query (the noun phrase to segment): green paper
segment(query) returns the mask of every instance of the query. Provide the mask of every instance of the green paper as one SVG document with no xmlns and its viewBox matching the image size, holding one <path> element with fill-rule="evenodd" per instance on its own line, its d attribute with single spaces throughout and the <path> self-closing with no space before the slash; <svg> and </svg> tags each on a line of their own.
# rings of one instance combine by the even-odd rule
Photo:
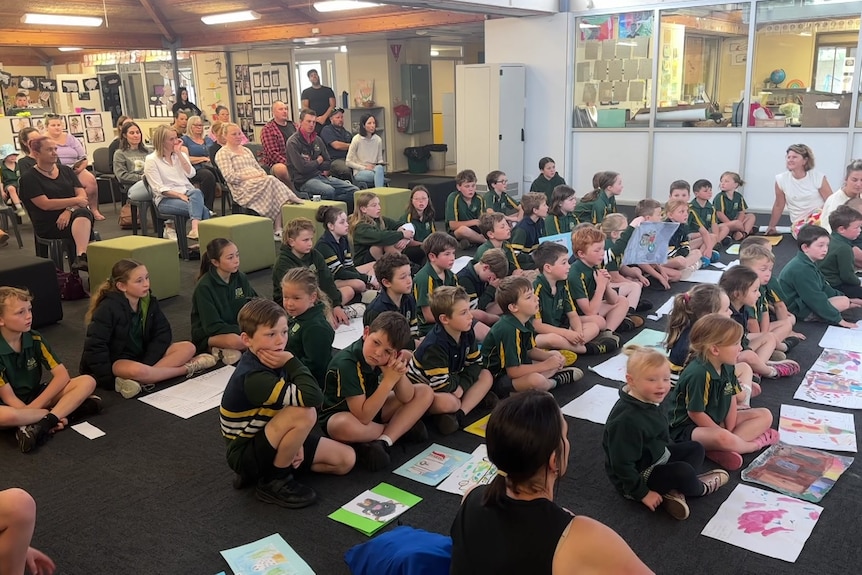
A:
<svg viewBox="0 0 862 575">
<path fill-rule="evenodd" d="M 407 510 L 420 502 L 422 498 L 385 483 L 381 483 L 369 491 L 363 493 L 352 501 L 333 512 L 327 517 L 352 527 L 369 536 L 373 535 Z M 357 499 L 364 498 L 367 494 L 371 494 L 375 497 L 402 505 L 403 507 L 387 515 L 374 519 L 359 513 L 353 504 Z"/>
</svg>

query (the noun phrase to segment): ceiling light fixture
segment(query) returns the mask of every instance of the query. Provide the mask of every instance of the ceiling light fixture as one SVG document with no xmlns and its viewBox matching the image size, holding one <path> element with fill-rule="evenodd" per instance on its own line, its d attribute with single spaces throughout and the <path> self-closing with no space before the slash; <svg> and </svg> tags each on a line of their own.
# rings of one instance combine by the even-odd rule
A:
<svg viewBox="0 0 862 575">
<path fill-rule="evenodd" d="M 82 48 L 76 47 L 60 47 L 57 49 L 61 52 L 67 52 L 78 51 L 82 50 Z"/>
<path fill-rule="evenodd" d="M 430 56 L 434 57 L 439 56 L 439 51 L 437 50 L 432 49 L 430 52 Z"/>
<path fill-rule="evenodd" d="M 357 0 L 321 0 L 323 1 L 314 2 L 313 5 L 316 11 L 323 13 L 376 7 L 381 6 L 379 3 Z"/>
<path fill-rule="evenodd" d="M 102 25 L 103 19 L 99 17 L 86 17 L 55 14 L 42 14 L 26 13 L 21 19 L 21 23 L 30 24 L 74 26 L 97 27 Z"/>
<path fill-rule="evenodd" d="M 348 49 L 346 45 L 341 45 L 340 48 L 340 52 L 343 53 L 347 53 L 348 51 Z"/>
<path fill-rule="evenodd" d="M 232 23 L 256 20 L 260 19 L 260 14 L 251 10 L 245 10 L 234 12 L 217 14 L 201 17 L 202 22 L 208 25 L 215 25 Z"/>
</svg>

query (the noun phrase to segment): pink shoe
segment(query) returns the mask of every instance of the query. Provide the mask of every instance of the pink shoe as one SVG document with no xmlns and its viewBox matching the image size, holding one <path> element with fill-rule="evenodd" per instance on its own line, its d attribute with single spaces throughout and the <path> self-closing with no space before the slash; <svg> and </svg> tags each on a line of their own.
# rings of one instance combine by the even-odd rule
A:
<svg viewBox="0 0 862 575">
<path fill-rule="evenodd" d="M 754 440 L 754 442 L 758 447 L 759 449 L 776 444 L 780 439 L 780 435 L 778 431 L 770 428 Z"/>
<path fill-rule="evenodd" d="M 706 457 L 717 463 L 726 469 L 732 471 L 738 470 L 742 466 L 743 460 L 742 456 L 738 452 L 720 451 L 706 451 Z"/>
</svg>

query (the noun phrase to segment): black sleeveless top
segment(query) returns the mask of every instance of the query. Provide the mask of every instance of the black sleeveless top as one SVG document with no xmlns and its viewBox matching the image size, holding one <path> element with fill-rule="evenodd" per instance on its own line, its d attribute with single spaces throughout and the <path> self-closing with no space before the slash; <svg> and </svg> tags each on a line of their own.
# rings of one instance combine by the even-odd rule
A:
<svg viewBox="0 0 862 575">
<path fill-rule="evenodd" d="M 555 503 L 546 499 L 527 501 L 515 500 L 507 497 L 501 506 L 483 506 L 482 502 L 488 486 L 482 486 L 471 491 L 460 508 L 451 528 L 452 550 L 451 575 L 524 575 L 551 575 L 554 554 L 561 535 L 574 517 Z"/>
</svg>

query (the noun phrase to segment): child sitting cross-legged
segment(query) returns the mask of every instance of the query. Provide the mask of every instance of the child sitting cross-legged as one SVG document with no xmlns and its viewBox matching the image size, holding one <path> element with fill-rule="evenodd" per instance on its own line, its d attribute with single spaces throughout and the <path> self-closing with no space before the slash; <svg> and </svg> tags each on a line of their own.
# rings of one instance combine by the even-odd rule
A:
<svg viewBox="0 0 862 575">
<path fill-rule="evenodd" d="M 422 243 L 428 261 L 424 267 L 415 275 L 413 283 L 413 292 L 418 310 L 419 330 L 420 337 L 426 335 L 431 329 L 436 320 L 430 310 L 429 297 L 430 293 L 439 286 L 446 285 L 453 286 L 458 285 L 457 279 L 451 270 L 455 260 L 455 252 L 458 246 L 457 240 L 448 234 L 441 232 L 434 232 Z"/>
<path fill-rule="evenodd" d="M 461 249 L 467 249 L 473 244 L 478 245 L 482 243 L 483 239 L 478 227 L 479 219 L 486 209 L 484 198 L 476 193 L 477 178 L 474 171 L 467 169 L 458 173 L 455 178 L 456 190 L 449 195 L 446 202 L 445 217 L 447 230 L 459 240 Z"/>
<path fill-rule="evenodd" d="M 440 432 L 446 436 L 464 427 L 465 416 L 483 401 L 483 408 L 492 409 L 498 398 L 490 391 L 493 381 L 490 371 L 483 368 L 478 343 L 472 328 L 473 318 L 470 309 L 469 297 L 462 287 L 441 286 L 430 295 L 430 307 L 438 321 L 417 349 L 408 367 L 407 375 L 416 384 L 429 384 L 435 392 L 429 413 L 434 415 L 434 420 Z"/>
<path fill-rule="evenodd" d="M 548 351 L 537 348 L 532 320 L 539 311 L 538 299 L 528 278 L 510 276 L 501 281 L 497 288 L 496 301 L 503 313 L 500 319 L 491 329 L 482 346 L 483 365 L 490 371 L 494 379 L 494 387 L 497 396 L 505 396 L 514 391 L 523 391 L 529 389 L 549 390 L 559 385 L 567 384 L 581 378 L 583 374 L 580 369 L 565 366 L 566 360 L 559 351 Z"/>
<path fill-rule="evenodd" d="M 794 334 L 793 329 L 796 320 L 794 316 L 786 311 L 786 307 L 781 303 L 783 314 L 780 320 L 776 312 L 769 308 L 774 307 L 773 300 L 781 302 L 770 286 L 773 282 L 772 274 L 775 260 L 774 255 L 770 248 L 760 245 L 750 245 L 740 249 L 739 258 L 740 266 L 748 268 L 756 273 L 760 282 L 759 295 L 757 302 L 751 309 L 751 316 L 748 321 L 748 330 L 752 333 L 773 333 L 781 346 L 776 348 L 785 352 L 794 347 L 805 337 L 801 334 Z M 770 317 L 775 313 L 776 318 Z"/>
<path fill-rule="evenodd" d="M 414 263 L 421 266 L 425 263 L 425 254 L 422 248 L 422 242 L 432 233 L 436 231 L 434 207 L 429 198 L 429 192 L 425 186 L 420 185 L 413 187 L 402 223 L 414 225 L 414 234 L 410 241 L 408 246 L 403 252 Z"/>
<path fill-rule="evenodd" d="M 745 183 L 738 173 L 727 171 L 720 176 L 720 192 L 713 202 L 716 210 L 716 216 L 719 222 L 725 224 L 732 235 L 733 240 L 740 241 L 746 238 L 754 229 L 756 217 L 753 213 L 746 212 L 748 207 L 742 194 L 737 190 Z"/>
<path fill-rule="evenodd" d="M 477 261 L 473 260 L 457 274 L 458 285 L 464 288 L 467 294 L 474 319 L 478 322 L 474 327 L 478 341 L 483 341 L 488 332 L 488 328 L 498 321 L 502 311 L 495 303 L 496 287 L 502 279 L 508 276 L 508 265 L 505 256 L 501 250 L 495 248 L 485 251 Z"/>
<path fill-rule="evenodd" d="M 544 219 L 548 214 L 548 205 L 546 195 L 536 192 L 528 192 L 521 198 L 521 206 L 524 212 L 524 218 L 513 228 L 511 243 L 516 253 L 528 256 L 539 246 L 539 239 L 546 235 L 544 223 Z"/>
<path fill-rule="evenodd" d="M 629 225 L 624 214 L 614 213 L 606 216 L 598 227 L 606 235 L 603 260 L 601 267 L 610 274 L 610 285 L 619 295 L 627 300 L 631 312 L 640 312 L 647 311 L 652 308 L 652 304 L 640 298 L 643 287 L 650 285 L 650 279 L 644 276 L 641 267 L 622 265 L 623 256 L 634 229 L 645 219 L 639 215 Z"/>
<path fill-rule="evenodd" d="M 647 275 L 654 279 L 665 289 L 670 289 L 670 283 L 675 283 L 680 281 L 682 277 L 681 271 L 675 265 L 655 264 L 639 264 L 639 268 Z M 660 203 L 653 199 L 644 199 L 637 204 L 636 211 L 637 215 L 643 217 L 644 222 L 653 222 L 657 223 L 662 221 L 662 207 Z"/>
<path fill-rule="evenodd" d="M 32 330 L 32 296 L 27 290 L 3 286 L 0 290 L 0 396 L 0 428 L 17 428 L 15 433 L 18 446 L 23 453 L 27 453 L 46 441 L 54 431 L 63 429 L 71 422 L 76 422 L 101 411 L 101 398 L 92 394 L 97 383 L 88 374 L 70 378 L 68 371 L 39 332 Z M 51 378 L 46 384 L 42 381 L 42 369 L 50 370 Z"/>
<path fill-rule="evenodd" d="M 363 318 L 364 326 L 370 326 L 378 315 L 387 311 L 395 311 L 407 319 L 410 328 L 411 340 L 415 340 L 419 338 L 417 308 L 416 301 L 413 295 L 413 279 L 411 275 L 411 262 L 405 254 L 384 254 L 374 265 L 374 273 L 380 283 L 381 289 L 377 296 L 366 308 Z M 412 343 L 408 348 L 413 349 Z"/>
<path fill-rule="evenodd" d="M 290 335 L 286 348 L 308 368 L 320 386 L 323 384 L 330 357 L 327 351 L 331 349 L 335 334 L 329 317 L 331 313 L 331 305 L 328 298 L 319 287 L 316 274 L 307 268 L 291 268 L 282 279 L 282 304 L 288 315 L 288 324 Z"/>
<path fill-rule="evenodd" d="M 751 453 L 778 442 L 780 433 L 770 428 L 773 418 L 771 412 L 765 408 L 737 409 L 737 402 L 734 397 L 742 391 L 734 371 L 734 364 L 741 349 L 742 327 L 732 319 L 720 314 L 709 314 L 698 320 L 691 329 L 690 340 L 692 358 L 682 373 L 671 394 L 670 435 L 674 441 L 697 441 L 705 447 L 707 457 L 729 470 L 739 469 L 742 465 L 742 454 Z"/>
<path fill-rule="evenodd" d="M 487 241 L 479 246 L 474 257 L 474 261 L 478 261 L 486 250 L 493 249 L 500 249 L 505 254 L 508 264 L 509 270 L 507 275 L 524 275 L 527 270 L 531 270 L 535 276 L 535 265 L 530 255 L 517 253 L 509 240 L 512 234 L 512 228 L 502 213 L 492 212 L 481 215 L 479 227 Z"/>
<path fill-rule="evenodd" d="M 313 489 L 296 481 L 293 475 L 308 471 L 343 475 L 351 470 L 355 461 L 355 453 L 348 447 L 313 433 L 316 422 L 316 408 L 322 404 L 322 393 L 312 374 L 285 346 L 288 342 L 288 325 L 285 310 L 270 300 L 253 299 L 240 310 L 238 320 L 242 337 L 247 347 L 230 378 L 223 394 L 219 411 L 222 434 L 226 443 L 226 456 L 229 467 L 236 473 L 234 488 L 256 484 L 256 497 L 262 501 L 293 509 L 310 506 L 317 498 Z"/>
<path fill-rule="evenodd" d="M 550 235 L 562 233 L 570 234 L 579 222 L 574 213 L 577 203 L 576 193 L 574 189 L 567 185 L 558 185 L 553 190 L 549 207 L 549 213 L 545 220 L 545 224 L 546 232 Z"/>
<path fill-rule="evenodd" d="M 853 244 L 859 237 L 862 224 L 862 213 L 846 205 L 840 205 L 829 216 L 829 223 L 832 230 L 827 255 L 817 264 L 828 284 L 850 298 L 862 298 L 862 286 L 859 278 L 855 273 L 855 262 Z"/>
<path fill-rule="evenodd" d="M 324 388 L 324 401 L 319 420 L 322 429 L 331 438 L 354 446 L 359 464 L 371 471 L 383 469 L 390 465 L 390 447 L 400 439 L 412 442 L 427 441 L 427 431 L 420 419 L 432 404 L 435 394 L 429 386 L 411 384 L 406 375 L 411 353 L 403 350 L 410 340 L 409 326 L 406 319 L 397 312 L 387 311 L 376 317 L 370 326 L 365 326 L 362 338 L 336 354 L 328 366 Z"/>
<path fill-rule="evenodd" d="M 679 270 L 680 279 L 687 279 L 695 271 L 701 268 L 703 264 L 701 251 L 693 247 L 690 237 L 687 223 L 689 210 L 688 202 L 682 199 L 672 199 L 667 202 L 665 209 L 666 221 L 673 222 L 679 224 L 678 228 L 670 238 L 668 246 L 668 258 L 663 267 Z"/>
<path fill-rule="evenodd" d="M 539 246 L 533 256 L 540 271 L 539 275 L 533 284 L 534 292 L 539 302 L 539 311 L 533 320 L 537 344 L 540 348 L 547 349 L 567 350 L 575 353 L 594 355 L 612 352 L 620 348 L 618 339 L 600 333 L 605 326 L 605 319 L 597 315 L 579 317 L 569 290 L 567 279 L 570 267 L 567 248 L 561 244 L 546 242 Z"/>
<path fill-rule="evenodd" d="M 857 325 L 843 319 L 841 312 L 862 306 L 862 299 L 848 297 L 829 285 L 817 265 L 828 254 L 830 239 L 828 232 L 821 227 L 813 225 L 805 225 L 798 232 L 797 241 L 800 251 L 786 265 L 780 273 L 779 282 L 789 311 L 802 321 L 822 321 L 852 329 Z"/>
<path fill-rule="evenodd" d="M 523 217 L 523 210 L 517 201 L 513 199 L 507 194 L 508 180 L 505 173 L 499 170 L 495 170 L 486 175 L 486 182 L 488 190 L 485 196 L 486 209 L 488 213 L 498 212 L 505 215 L 505 219 L 513 225 L 520 221 Z"/>
<path fill-rule="evenodd" d="M 704 266 L 719 261 L 720 255 L 713 247 L 720 245 L 730 232 L 727 224 L 718 223 L 715 213 L 715 209 L 710 200 L 712 196 L 712 184 L 707 179 L 696 180 L 692 187 L 694 198 L 689 205 L 689 228 L 693 235 L 699 237 L 701 241 L 702 261 Z"/>
<path fill-rule="evenodd" d="M 407 247 L 414 235 L 414 231 L 402 229 L 398 221 L 382 216 L 379 196 L 371 192 L 361 192 L 356 195 L 356 203 L 353 214 L 349 217 L 349 230 L 354 242 L 356 264 L 361 266 L 376 261 L 385 253 L 400 253 Z"/>
<path fill-rule="evenodd" d="M 608 214 L 617 212 L 616 197 L 622 193 L 623 187 L 621 175 L 612 171 L 603 171 L 595 173 L 592 180 L 594 189 L 583 196 L 575 211 L 575 215 L 580 222 L 589 222 L 595 225 L 600 224 Z"/>
<path fill-rule="evenodd" d="M 336 205 L 321 205 L 316 215 L 316 220 L 324 225 L 326 229 L 313 248 L 322 255 L 332 277 L 340 293 L 342 302 L 350 302 L 358 295 L 363 294 L 370 287 L 376 289 L 378 285 L 373 276 L 373 263 L 367 263 L 359 266 L 355 265 L 348 238 L 349 230 L 348 218 L 346 212 Z"/>
<path fill-rule="evenodd" d="M 661 505 L 676 519 L 683 520 L 690 516 L 686 497 L 701 497 L 713 493 L 728 482 L 729 474 L 720 468 L 698 476 L 697 471 L 704 461 L 704 447 L 696 441 L 687 440 L 675 443 L 670 440 L 666 413 L 661 404 L 670 391 L 670 365 L 666 357 L 656 350 L 637 346 L 627 346 L 624 351 L 628 358 L 626 369 L 626 383 L 619 392 L 620 398 L 609 414 L 605 427 L 602 444 L 605 454 L 605 469 L 612 483 L 624 497 L 641 502 L 653 512 Z"/>
</svg>

